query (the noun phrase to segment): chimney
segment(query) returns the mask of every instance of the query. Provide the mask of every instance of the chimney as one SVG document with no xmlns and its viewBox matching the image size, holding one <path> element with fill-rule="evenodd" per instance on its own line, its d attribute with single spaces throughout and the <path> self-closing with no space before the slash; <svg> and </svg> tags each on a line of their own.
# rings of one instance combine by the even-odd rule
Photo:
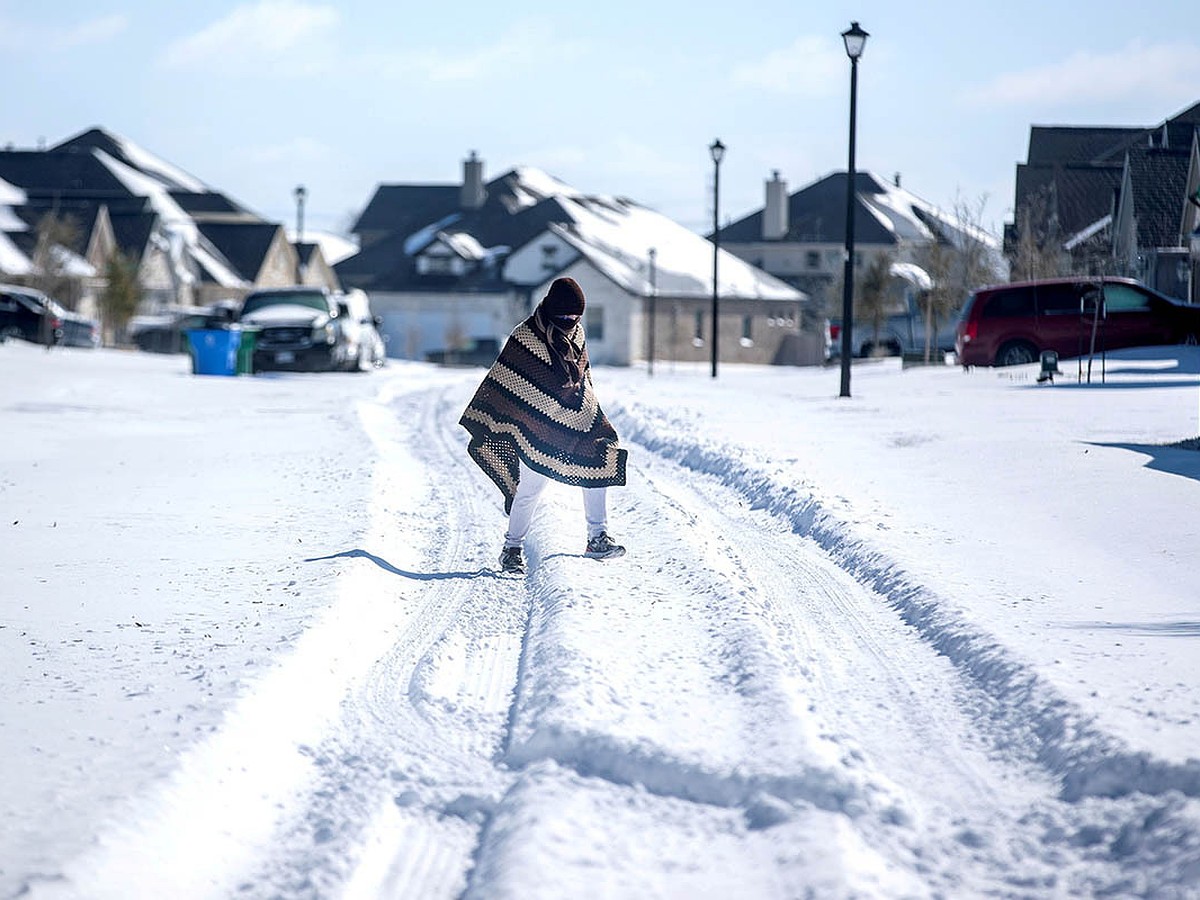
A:
<svg viewBox="0 0 1200 900">
<path fill-rule="evenodd" d="M 787 183 L 781 179 L 778 170 L 773 170 L 771 180 L 766 182 L 766 202 L 762 220 L 762 240 L 780 240 L 786 235 L 788 228 L 788 206 Z"/>
<path fill-rule="evenodd" d="M 901 172 L 894 172 L 894 186 L 900 189 L 901 185 Z"/>
<path fill-rule="evenodd" d="M 483 161 L 478 159 L 476 151 L 472 150 L 470 156 L 463 164 L 463 183 L 460 196 L 461 206 L 465 209 L 478 209 L 483 205 L 487 195 L 483 183 Z"/>
</svg>

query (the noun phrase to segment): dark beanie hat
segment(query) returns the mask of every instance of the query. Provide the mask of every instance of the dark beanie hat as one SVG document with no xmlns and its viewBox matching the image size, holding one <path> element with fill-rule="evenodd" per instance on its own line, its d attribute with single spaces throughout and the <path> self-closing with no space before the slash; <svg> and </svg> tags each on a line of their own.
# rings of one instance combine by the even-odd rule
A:
<svg viewBox="0 0 1200 900">
<path fill-rule="evenodd" d="M 555 279 L 543 301 L 543 308 L 546 314 L 552 316 L 559 316 L 582 315 L 585 307 L 585 298 L 583 290 L 573 278 L 563 277 Z"/>
</svg>

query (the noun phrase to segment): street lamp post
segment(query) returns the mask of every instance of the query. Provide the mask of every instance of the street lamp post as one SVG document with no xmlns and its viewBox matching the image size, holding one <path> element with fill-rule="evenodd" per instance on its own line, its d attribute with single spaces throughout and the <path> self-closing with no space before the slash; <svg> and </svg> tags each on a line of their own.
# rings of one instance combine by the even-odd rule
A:
<svg viewBox="0 0 1200 900">
<path fill-rule="evenodd" d="M 649 281 L 650 285 L 648 333 L 648 349 L 647 353 L 648 363 L 648 375 L 653 376 L 655 345 L 656 303 L 657 296 L 656 277 L 656 248 L 652 247 L 648 250 L 649 262 Z"/>
<path fill-rule="evenodd" d="M 726 149 L 720 140 L 716 139 L 709 148 L 714 164 L 713 238 L 714 245 L 712 291 L 712 335 L 711 358 L 711 377 L 716 378 L 718 367 L 719 319 L 718 278 L 718 262 L 720 242 L 719 235 L 719 167 Z"/>
<path fill-rule="evenodd" d="M 304 207 L 307 191 L 304 185 L 298 185 L 293 192 L 297 207 L 296 232 L 296 238 L 295 242 L 297 253 L 297 283 L 301 283 L 303 279 L 302 263 L 299 258 L 300 246 L 303 242 L 304 218 Z"/>
<path fill-rule="evenodd" d="M 850 384 L 852 348 L 854 252 L 855 164 L 857 71 L 858 60 L 863 51 L 868 33 L 861 29 L 857 22 L 851 22 L 851 28 L 842 33 L 846 51 L 851 63 L 851 79 L 849 125 L 849 156 L 847 173 L 845 251 L 841 338 L 841 374 L 840 397 L 851 397 Z"/>
</svg>

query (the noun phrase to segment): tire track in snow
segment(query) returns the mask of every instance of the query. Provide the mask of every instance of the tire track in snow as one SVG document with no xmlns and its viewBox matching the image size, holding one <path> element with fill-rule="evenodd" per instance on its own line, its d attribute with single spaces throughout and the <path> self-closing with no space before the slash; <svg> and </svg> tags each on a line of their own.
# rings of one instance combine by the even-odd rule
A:
<svg viewBox="0 0 1200 900">
<path fill-rule="evenodd" d="M 1114 741 L 1076 718 L 1080 715 L 1012 661 L 992 642 L 946 613 L 937 597 L 913 585 L 876 550 L 861 545 L 810 497 L 744 462 L 745 453 L 683 439 L 661 439 L 651 423 L 618 409 L 613 420 L 676 472 L 665 483 L 697 482 L 714 501 L 713 510 L 737 509 L 727 518 L 729 535 L 753 533 L 755 520 L 774 521 L 777 538 L 735 542 L 738 556 L 766 559 L 768 568 L 748 564 L 747 572 L 800 569 L 806 579 L 819 582 L 821 566 L 813 569 L 791 548 L 796 540 L 820 545 L 834 579 L 860 586 L 876 598 L 870 606 L 846 604 L 854 591 L 828 591 L 826 603 L 801 607 L 776 604 L 791 630 L 817 627 L 817 635 L 837 634 L 839 618 L 849 618 L 854 641 L 842 651 L 847 658 L 872 660 L 905 716 L 891 716 L 896 735 L 908 733 L 908 740 L 876 741 L 867 749 L 893 771 L 927 772 L 937 790 L 925 822 L 936 821 L 939 809 L 950 812 L 949 826 L 933 839 L 947 854 L 960 856 L 988 883 L 1005 885 L 1000 890 L 1109 891 L 1174 895 L 1179 885 L 1200 874 L 1200 827 L 1195 808 L 1180 795 L 1195 796 L 1191 767 L 1148 762 L 1141 753 L 1104 757 Z M 897 648 L 916 644 L 937 668 L 954 670 L 932 681 L 910 679 L 911 666 L 896 667 Z M 978 815 L 973 804 L 961 805 L 959 794 L 989 804 L 990 815 Z M 924 746 L 922 754 L 904 756 L 905 746 Z M 841 717 L 850 733 L 857 734 L 854 717 Z M 881 613 L 893 626 L 880 632 Z M 920 740 L 927 728 L 936 741 Z M 949 884 L 962 876 L 946 871 Z M 893 634 L 887 642 L 874 637 L 880 633 Z M 969 747 L 969 760 L 958 751 Z"/>
<path fill-rule="evenodd" d="M 1023 877 L 1054 878 L 1051 863 L 1026 853 L 1016 859 L 1005 847 L 1028 830 L 1017 822 L 1030 806 L 1053 792 L 1049 778 L 1030 781 L 1031 766 L 995 758 L 977 732 L 986 700 L 873 593 L 852 579 L 814 544 L 768 514 L 748 508 L 720 482 L 684 472 L 674 463 L 659 459 L 644 464 L 649 483 L 684 508 L 705 509 L 706 526 L 717 530 L 719 555 L 777 633 L 780 673 L 819 728 L 821 739 L 835 745 L 849 777 L 889 785 L 900 806 L 848 810 L 866 845 L 921 876 L 931 889 L 983 891 L 1013 889 L 1006 881 L 1016 866 L 1024 870 Z M 1037 846 L 1038 833 L 1027 833 L 1021 846 Z"/>
<path fill-rule="evenodd" d="M 994 716 L 1003 719 L 1010 730 L 1030 735 L 1039 764 L 1060 781 L 1063 799 L 1075 802 L 1089 796 L 1118 797 L 1138 793 L 1161 795 L 1177 792 L 1200 798 L 1200 760 L 1173 763 L 1129 750 L 1122 742 L 1099 728 L 1091 719 L 991 637 L 963 619 L 931 586 L 917 583 L 876 547 L 854 535 L 850 527 L 826 510 L 809 492 L 773 479 L 767 467 L 744 449 L 667 435 L 679 432 L 665 416 L 646 407 L 628 408 L 617 406 L 610 415 L 624 433 L 654 452 L 686 468 L 716 478 L 756 508 L 766 509 L 818 544 L 855 579 L 879 593 L 929 643 L 984 690 L 995 704 Z"/>
<path fill-rule="evenodd" d="M 408 394 L 389 406 L 374 437 L 385 459 L 392 452 L 412 453 L 420 464 L 416 472 L 405 466 L 407 477 L 425 479 L 421 513 L 405 512 L 420 540 L 418 572 L 403 572 L 377 555 L 376 564 L 413 582 L 403 586 L 403 596 L 420 596 L 421 606 L 344 702 L 342 717 L 332 736 L 313 753 L 322 776 L 301 817 L 282 841 L 286 849 L 258 879 L 258 884 L 289 895 L 312 890 L 322 895 L 343 891 L 345 896 L 457 896 L 477 845 L 479 827 L 507 786 L 506 776 L 492 764 L 506 721 L 526 616 L 524 584 L 467 564 L 495 545 L 494 517 L 488 509 L 483 486 L 470 476 L 461 447 L 455 446 L 447 422 L 458 421 L 456 387 Z M 401 530 L 386 523 L 374 532 L 383 545 L 402 539 Z"/>
<path fill-rule="evenodd" d="M 548 762 L 589 779 L 601 779 L 634 798 L 648 792 L 668 805 L 676 800 L 697 804 L 696 821 L 724 833 L 740 819 L 742 864 L 747 874 L 762 869 L 761 844 L 744 836 L 788 821 L 829 859 L 840 858 L 847 880 L 855 866 L 850 857 L 872 858 L 872 848 L 830 836 L 829 817 L 871 815 L 890 823 L 908 818 L 895 788 L 861 766 L 845 765 L 846 746 L 819 732 L 791 689 L 773 635 L 764 626 L 760 597 L 747 588 L 746 574 L 720 534 L 712 532 L 715 517 L 707 502 L 683 501 L 657 482 L 656 469 L 638 463 L 627 490 L 614 493 L 621 530 L 633 536 L 654 531 L 659 537 L 648 549 L 635 546 L 630 559 L 604 564 L 555 553 L 535 588 L 526 655 L 533 660 L 520 680 L 505 762 L 523 775 L 513 796 L 524 796 L 547 776 L 539 773 Z M 483 871 L 505 872 L 496 856 L 514 852 L 508 825 L 494 838 L 486 834 L 480 860 Z M 637 589 L 629 595 L 624 579 L 609 580 L 593 566 L 638 566 Z M 546 505 L 550 532 L 563 534 L 579 528 L 574 514 Z M 512 810 L 507 796 L 497 815 L 506 823 L 530 821 L 532 814 Z M 590 638 L 598 627 L 611 633 L 611 643 L 593 649 Z M 671 634 L 669 656 L 660 656 L 663 633 Z M 620 667 L 607 666 L 609 651 L 622 654 Z"/>
</svg>

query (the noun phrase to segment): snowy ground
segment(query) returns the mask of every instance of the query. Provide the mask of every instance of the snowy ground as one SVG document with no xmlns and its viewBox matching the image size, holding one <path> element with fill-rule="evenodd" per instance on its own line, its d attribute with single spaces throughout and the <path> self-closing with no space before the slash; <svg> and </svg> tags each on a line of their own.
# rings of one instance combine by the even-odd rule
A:
<svg viewBox="0 0 1200 900">
<path fill-rule="evenodd" d="M 1108 360 L 1105 384 L 1078 385 L 1073 361 L 1053 386 L 1036 386 L 1031 370 L 902 369 L 893 361 L 855 366 L 852 399 L 837 399 L 838 371 L 724 367 L 715 383 L 696 367 L 596 371 L 597 393 L 630 450 L 630 485 L 610 492 L 610 525 L 630 555 L 604 564 L 584 558 L 579 492 L 551 489 L 535 524 L 526 579 L 495 574 L 503 518 L 497 491 L 467 459 L 457 417 L 482 373 L 399 363 L 373 374 L 194 378 L 182 358 L 100 351 L 44 350 L 12 342 L 0 346 L 0 562 L 0 897 L 925 897 L 1200 896 L 1200 589 L 1200 453 L 1164 445 L 1200 435 L 1200 349 L 1133 350 Z"/>
</svg>

